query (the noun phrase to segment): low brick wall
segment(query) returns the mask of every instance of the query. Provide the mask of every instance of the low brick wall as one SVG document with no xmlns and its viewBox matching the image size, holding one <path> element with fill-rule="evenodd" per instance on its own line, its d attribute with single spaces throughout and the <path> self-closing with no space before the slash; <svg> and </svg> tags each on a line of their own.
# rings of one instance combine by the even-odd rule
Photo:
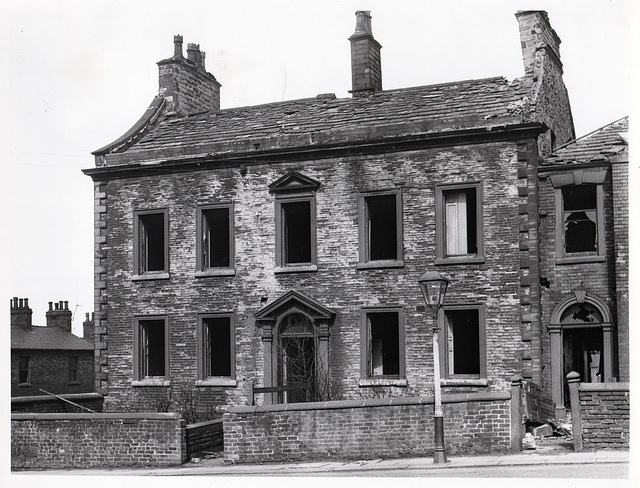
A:
<svg viewBox="0 0 640 488">
<path fill-rule="evenodd" d="M 433 396 L 423 396 L 291 404 L 233 408 L 224 415 L 224 459 L 230 462 L 254 462 L 338 458 L 355 459 L 424 456 L 433 455 Z M 445 443 L 448 453 L 483 453 L 509 450 L 511 429 L 510 392 L 453 394 L 443 398 L 445 425 Z"/>
<path fill-rule="evenodd" d="M 217 451 L 222 451 L 224 445 L 223 438 L 223 419 L 216 419 L 218 420 L 186 425 L 187 450 L 188 449 L 187 455 L 189 459 L 200 455 L 206 451 L 216 452 Z"/>
<path fill-rule="evenodd" d="M 34 413 L 81 413 L 87 411 L 49 395 L 39 395 L 35 396 L 11 397 L 11 412 Z M 76 394 L 64 394 L 59 396 L 84 407 L 97 412 L 103 412 L 103 396 L 98 393 L 80 393 Z"/>
<path fill-rule="evenodd" d="M 186 461 L 186 441 L 184 421 L 176 413 L 145 413 L 53 414 L 39 413 L 33 414 L 13 413 L 11 417 L 11 469 L 33 469 L 78 468 L 129 466 L 174 466 Z"/>
<path fill-rule="evenodd" d="M 582 425 L 582 440 L 584 449 L 629 449 L 630 400 L 629 391 L 629 383 L 581 383 L 578 388 L 580 403 L 580 409 Z"/>
</svg>

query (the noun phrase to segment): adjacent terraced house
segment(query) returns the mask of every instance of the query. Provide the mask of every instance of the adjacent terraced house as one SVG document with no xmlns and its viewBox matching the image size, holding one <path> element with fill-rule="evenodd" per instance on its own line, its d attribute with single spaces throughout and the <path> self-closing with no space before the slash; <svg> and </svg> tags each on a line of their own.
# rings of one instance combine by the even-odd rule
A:
<svg viewBox="0 0 640 488">
<path fill-rule="evenodd" d="M 201 408 L 221 411 L 236 405 L 418 395 L 430 392 L 433 384 L 431 323 L 416 281 L 425 271 L 436 271 L 451 281 L 440 318 L 442 389 L 446 393 L 507 391 L 516 373 L 554 402 L 559 415 L 564 411 L 563 380 L 567 367 L 580 370 L 586 381 L 628 378 L 627 270 L 626 200 L 619 191 L 617 158 L 624 143 L 611 128 L 612 152 L 598 152 L 596 160 L 580 158 L 586 139 L 576 141 L 557 37 L 544 11 L 523 11 L 516 14 L 522 51 L 525 75 L 512 81 L 498 77 L 389 90 L 382 90 L 381 46 L 373 36 L 369 12 L 358 11 L 351 46 L 352 91 L 348 99 L 330 94 L 248 107 L 220 109 L 221 85 L 205 68 L 205 57 L 198 45 L 189 44 L 184 58 L 182 36 L 174 37 L 174 55 L 159 62 L 159 91 L 140 120 L 121 138 L 94 152 L 95 168 L 85 170 L 95 184 L 95 286 L 96 388 L 105 394 L 105 410 L 128 406 L 151 408 L 171 390 L 197 393 Z M 255 387 L 283 387 L 277 391 L 256 393 Z"/>
</svg>

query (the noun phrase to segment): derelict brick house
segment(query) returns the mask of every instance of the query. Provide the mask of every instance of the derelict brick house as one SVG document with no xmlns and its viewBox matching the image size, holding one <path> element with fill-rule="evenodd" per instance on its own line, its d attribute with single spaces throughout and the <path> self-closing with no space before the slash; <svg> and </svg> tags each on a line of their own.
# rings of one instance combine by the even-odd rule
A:
<svg viewBox="0 0 640 488">
<path fill-rule="evenodd" d="M 257 395 L 257 403 L 296 402 L 321 398 L 348 399 L 385 395 L 410 396 L 429 391 L 432 381 L 431 330 L 416 280 L 427 270 L 436 270 L 451 281 L 441 322 L 443 387 L 445 392 L 498 391 L 508 389 L 511 377 L 517 373 L 551 393 L 546 308 L 551 297 L 541 286 L 543 246 L 538 208 L 540 158 L 575 137 L 567 92 L 563 83 L 558 38 L 543 11 L 518 12 L 525 76 L 512 81 L 500 77 L 384 91 L 381 80 L 380 45 L 372 36 L 370 13 L 359 11 L 352 43 L 352 98 L 338 99 L 332 94 L 249 107 L 220 109 L 220 84 L 204 67 L 204 53 L 191 43 L 184 58 L 181 35 L 174 38 L 174 56 L 159 62 L 160 90 L 141 119 L 118 140 L 94 152 L 97 167 L 85 171 L 95 184 L 96 387 L 105 394 L 105 408 L 129 404 L 152 406 L 171 387 L 197 390 L 203 404 L 219 408 L 252 403 L 252 386 L 299 385 L 290 391 Z"/>
<path fill-rule="evenodd" d="M 85 339 L 81 338 L 71 333 L 72 312 L 68 309 L 68 302 L 49 303 L 49 309 L 46 314 L 46 327 L 32 325 L 32 312 L 27 299 L 15 298 L 11 302 L 11 397 L 39 396 L 44 394 L 40 389 L 56 394 L 68 394 L 94 392 L 94 368 L 93 339 L 87 335 L 93 333 L 93 327 L 88 327 L 90 321 L 85 324 Z"/>
</svg>

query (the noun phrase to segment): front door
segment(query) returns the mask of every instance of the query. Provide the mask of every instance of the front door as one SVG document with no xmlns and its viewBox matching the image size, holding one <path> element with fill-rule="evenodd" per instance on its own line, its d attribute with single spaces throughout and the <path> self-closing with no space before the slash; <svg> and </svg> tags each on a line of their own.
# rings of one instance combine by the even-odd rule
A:
<svg viewBox="0 0 640 488">
<path fill-rule="evenodd" d="M 565 406 L 569 406 L 569 401 L 568 388 L 566 382 L 566 375 L 570 372 L 574 371 L 580 374 L 580 381 L 589 383 L 596 382 L 602 382 L 604 377 L 603 336 L 601 327 L 592 327 L 590 328 L 570 328 L 564 330 L 563 345 L 564 375 L 565 381 L 564 396 Z"/>
<path fill-rule="evenodd" d="M 289 403 L 315 401 L 316 397 L 316 344 L 313 325 L 308 317 L 300 313 L 292 313 L 283 319 L 279 328 L 279 337 L 278 380 L 279 386 L 288 386 L 287 390 L 279 394 L 279 402 Z"/>
</svg>

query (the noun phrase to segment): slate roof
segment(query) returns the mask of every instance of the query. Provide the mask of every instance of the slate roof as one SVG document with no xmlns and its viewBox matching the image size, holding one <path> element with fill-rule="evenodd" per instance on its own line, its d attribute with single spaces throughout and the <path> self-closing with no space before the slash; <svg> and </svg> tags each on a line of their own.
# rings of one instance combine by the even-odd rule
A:
<svg viewBox="0 0 640 488">
<path fill-rule="evenodd" d="M 504 125 L 505 118 L 511 123 L 527 122 L 529 88 L 522 78 L 510 82 L 502 77 L 489 78 L 377 92 L 367 96 L 337 99 L 333 94 L 318 95 L 317 97 L 252 106 L 211 111 L 179 118 L 165 118 L 150 127 L 135 143 L 114 147 L 115 143 L 98 150 L 93 154 L 123 153 L 133 155 L 153 151 L 176 155 L 195 154 L 205 146 L 224 145 L 226 151 L 232 152 L 244 144 L 263 140 L 272 140 L 277 147 L 300 145 L 301 136 L 330 133 L 330 138 L 310 139 L 310 143 L 322 140 L 331 142 L 350 141 L 374 136 L 379 127 L 391 128 L 390 133 L 399 135 L 500 125 Z"/>
<path fill-rule="evenodd" d="M 93 345 L 87 341 L 68 332 L 62 330 L 56 327 L 47 327 L 35 326 L 29 331 L 19 326 L 11 326 L 11 349 L 18 349 L 41 350 L 85 350 L 89 351 L 93 350 Z"/>
<path fill-rule="evenodd" d="M 627 116 L 620 119 L 560 147 L 555 150 L 553 154 L 546 159 L 542 164 L 546 165 L 585 163 L 599 161 L 607 161 L 611 157 L 621 154 L 628 150 L 628 145 L 629 117 Z"/>
</svg>

